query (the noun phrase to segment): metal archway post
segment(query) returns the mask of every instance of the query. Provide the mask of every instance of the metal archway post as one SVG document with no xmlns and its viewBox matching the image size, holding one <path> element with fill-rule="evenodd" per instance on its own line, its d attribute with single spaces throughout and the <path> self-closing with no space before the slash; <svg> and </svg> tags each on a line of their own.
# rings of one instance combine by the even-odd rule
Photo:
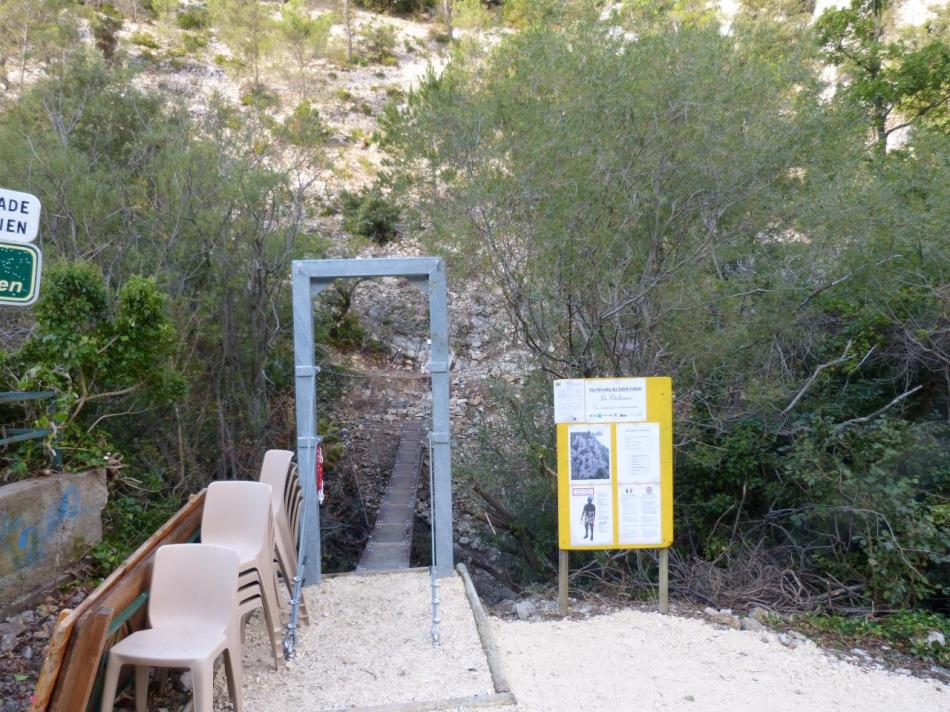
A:
<svg viewBox="0 0 950 712">
<path fill-rule="evenodd" d="M 308 562 L 304 570 L 304 587 L 319 583 L 321 575 L 321 555 L 319 510 L 314 473 L 316 447 L 320 439 L 317 433 L 317 402 L 316 387 L 319 368 L 315 363 L 313 320 L 313 299 L 324 289 L 340 278 L 400 277 L 410 279 L 428 295 L 431 347 L 430 358 L 433 428 L 431 435 L 434 482 L 433 488 L 436 572 L 439 577 L 453 576 L 452 492 L 449 407 L 449 364 L 447 290 L 445 266 L 441 257 L 414 258 L 333 259 L 293 261 L 292 269 L 296 410 L 297 456 L 304 492 L 303 552 Z"/>
</svg>

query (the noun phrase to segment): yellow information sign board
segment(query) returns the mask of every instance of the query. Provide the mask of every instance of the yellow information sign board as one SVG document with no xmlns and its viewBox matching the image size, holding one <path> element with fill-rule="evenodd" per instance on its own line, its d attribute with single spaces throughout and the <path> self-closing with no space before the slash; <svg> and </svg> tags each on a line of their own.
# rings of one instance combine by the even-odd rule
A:
<svg viewBox="0 0 950 712">
<path fill-rule="evenodd" d="M 554 381 L 557 447 L 559 546 L 564 550 L 663 548 L 671 546 L 673 538 L 672 386 L 670 377 L 575 379 Z"/>
</svg>

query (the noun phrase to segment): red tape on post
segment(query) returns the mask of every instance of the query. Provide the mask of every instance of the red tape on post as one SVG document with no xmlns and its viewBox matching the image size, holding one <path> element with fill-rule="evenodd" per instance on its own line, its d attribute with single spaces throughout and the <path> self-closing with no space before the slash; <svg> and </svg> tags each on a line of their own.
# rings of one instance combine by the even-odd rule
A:
<svg viewBox="0 0 950 712">
<path fill-rule="evenodd" d="M 315 473 L 318 496 L 318 503 L 323 504 L 325 496 L 324 495 L 324 460 L 322 450 L 322 446 L 318 444 L 316 451 L 316 458 Z"/>
</svg>

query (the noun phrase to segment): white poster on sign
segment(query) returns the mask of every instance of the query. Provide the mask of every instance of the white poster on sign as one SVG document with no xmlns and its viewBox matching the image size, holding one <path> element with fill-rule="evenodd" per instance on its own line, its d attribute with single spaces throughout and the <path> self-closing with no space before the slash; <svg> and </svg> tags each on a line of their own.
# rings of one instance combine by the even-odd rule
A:
<svg viewBox="0 0 950 712">
<path fill-rule="evenodd" d="M 585 418 L 585 396 L 584 381 L 580 379 L 554 380 L 554 417 L 555 423 L 583 422 Z"/>
<path fill-rule="evenodd" d="M 39 199 L 31 194 L 0 188 L 0 241 L 20 243 L 29 243 L 36 239 L 38 233 L 41 205 Z"/>
<path fill-rule="evenodd" d="M 612 491 L 611 485 L 593 485 L 589 486 L 572 486 L 570 490 L 571 543 L 578 546 L 610 544 L 613 540 L 613 520 Z"/>
<path fill-rule="evenodd" d="M 568 426 L 569 454 L 569 479 L 573 482 L 591 483 L 596 482 L 605 483 L 611 480 L 611 430 L 608 424 L 594 425 L 586 424 Z"/>
<path fill-rule="evenodd" d="M 658 482 L 651 484 L 619 484 L 618 489 L 619 546 L 629 545 L 662 544 L 660 500 L 660 487 Z"/>
<path fill-rule="evenodd" d="M 625 422 L 646 420 L 646 380 L 642 378 L 620 378 L 618 379 L 598 379 L 584 380 L 586 422 Z"/>
<path fill-rule="evenodd" d="M 660 481 L 660 429 L 658 423 L 624 423 L 616 425 L 617 439 L 617 477 L 619 483 L 656 483 Z"/>
</svg>

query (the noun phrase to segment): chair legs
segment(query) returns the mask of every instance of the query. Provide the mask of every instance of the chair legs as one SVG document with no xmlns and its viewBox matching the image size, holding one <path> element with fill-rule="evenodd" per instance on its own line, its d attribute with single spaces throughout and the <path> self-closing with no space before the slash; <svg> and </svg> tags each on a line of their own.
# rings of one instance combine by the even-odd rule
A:
<svg viewBox="0 0 950 712">
<path fill-rule="evenodd" d="M 194 712 L 213 712 L 213 662 L 210 664 L 201 662 L 191 666 L 192 680 L 193 686 Z"/>
<path fill-rule="evenodd" d="M 110 655 L 107 663 L 105 676 L 102 691 L 102 697 L 100 707 L 100 712 L 112 712 L 114 705 L 119 676 L 122 665 L 121 661 Z"/>
<path fill-rule="evenodd" d="M 149 675 L 149 667 L 145 665 L 137 665 L 135 669 L 135 698 L 136 712 L 147 712 L 147 699 Z"/>
<path fill-rule="evenodd" d="M 213 712 L 213 677 L 214 665 L 213 661 L 201 661 L 190 666 L 193 688 L 193 712 Z M 223 652 L 229 695 L 235 712 L 244 712 L 242 687 L 243 679 L 240 644 L 230 639 L 229 643 Z M 107 663 L 99 712 L 113 712 L 118 684 L 123 660 L 114 656 L 110 655 Z M 149 675 L 149 665 L 135 665 L 135 702 L 136 712 L 146 712 Z"/>
<path fill-rule="evenodd" d="M 224 659 L 229 692 L 234 712 L 244 712 L 242 691 L 243 679 L 242 664 L 240 658 L 241 652 L 240 647 L 232 644 L 224 650 Z"/>
<path fill-rule="evenodd" d="M 279 670 L 283 662 L 279 620 L 267 604 L 265 592 L 261 590 L 259 579 L 255 579 L 255 585 L 247 587 L 241 590 L 247 592 L 253 591 L 252 595 L 247 596 L 240 605 L 240 636 L 243 644 L 245 637 L 245 627 L 247 618 L 256 608 L 261 608 L 263 612 L 263 621 L 270 641 L 272 653 L 274 657 L 275 669 Z"/>
<path fill-rule="evenodd" d="M 281 634 L 280 607 L 274 577 L 265 575 L 259 577 L 264 598 L 264 605 L 266 617 L 277 669 L 279 669 L 283 661 L 280 642 Z"/>
</svg>

